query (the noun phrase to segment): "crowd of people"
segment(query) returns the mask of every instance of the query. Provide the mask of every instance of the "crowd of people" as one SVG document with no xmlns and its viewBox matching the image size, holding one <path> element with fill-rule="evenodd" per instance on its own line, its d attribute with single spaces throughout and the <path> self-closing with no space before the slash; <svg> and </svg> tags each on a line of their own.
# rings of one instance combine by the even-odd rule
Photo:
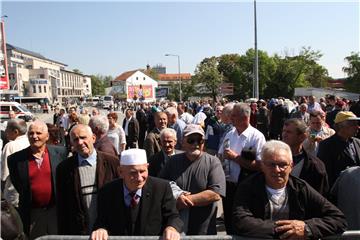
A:
<svg viewBox="0 0 360 240">
<path fill-rule="evenodd" d="M 331 96 L 317 100 L 313 95 L 293 101 L 292 110 L 283 98 L 245 102 L 214 101 L 137 103 L 120 103 L 119 107 L 123 112 L 110 111 L 102 115 L 97 107 L 92 109 L 71 107 L 62 109 L 56 106 L 52 124 L 35 119 L 29 125 L 14 116 L 8 121 L 4 132 L 1 165 L 2 207 L 15 208 L 13 225 L 2 225 L 2 239 L 12 239 L 18 237 L 32 239 L 45 235 L 88 235 L 93 240 L 106 239 L 111 235 L 157 235 L 167 239 L 178 239 L 183 235 L 216 235 L 218 221 L 223 221 L 227 234 L 253 238 L 314 239 L 340 234 L 347 230 L 360 230 L 360 141 L 358 133 L 360 116 L 360 101 L 350 101 Z M 119 114 L 125 114 L 123 121 L 119 121 Z"/>
</svg>

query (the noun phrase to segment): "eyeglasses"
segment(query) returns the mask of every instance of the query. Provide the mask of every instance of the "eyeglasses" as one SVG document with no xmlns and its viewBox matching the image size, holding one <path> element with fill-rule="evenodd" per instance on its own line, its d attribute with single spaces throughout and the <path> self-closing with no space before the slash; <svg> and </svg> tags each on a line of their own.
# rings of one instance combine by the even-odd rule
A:
<svg viewBox="0 0 360 240">
<path fill-rule="evenodd" d="M 263 164 L 267 167 L 274 169 L 278 168 L 282 171 L 286 170 L 290 165 L 291 164 L 285 163 L 279 163 L 267 162 L 263 161 Z"/>
<path fill-rule="evenodd" d="M 204 143 L 204 140 L 201 138 L 188 138 L 187 141 L 187 143 L 192 145 L 196 143 L 198 145 L 200 145 Z"/>
</svg>

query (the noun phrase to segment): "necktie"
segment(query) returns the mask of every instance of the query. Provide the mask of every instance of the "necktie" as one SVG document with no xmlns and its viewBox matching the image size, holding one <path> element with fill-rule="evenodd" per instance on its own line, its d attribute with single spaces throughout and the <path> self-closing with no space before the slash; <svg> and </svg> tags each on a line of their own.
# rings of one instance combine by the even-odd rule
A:
<svg viewBox="0 0 360 240">
<path fill-rule="evenodd" d="M 130 192 L 129 194 L 131 197 L 130 206 L 131 208 L 135 208 L 137 206 L 138 202 L 138 197 L 136 193 L 137 192 Z"/>
</svg>

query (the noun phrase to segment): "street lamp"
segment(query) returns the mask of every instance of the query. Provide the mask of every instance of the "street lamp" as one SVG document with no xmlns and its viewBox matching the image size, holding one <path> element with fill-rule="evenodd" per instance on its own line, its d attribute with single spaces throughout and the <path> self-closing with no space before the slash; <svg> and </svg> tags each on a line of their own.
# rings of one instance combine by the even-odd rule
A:
<svg viewBox="0 0 360 240">
<path fill-rule="evenodd" d="M 257 38 L 257 25 L 256 6 L 256 0 L 254 0 L 254 35 L 255 55 L 254 74 L 253 93 L 253 97 L 259 99 L 259 81 L 258 64 L 258 57 Z"/>
<path fill-rule="evenodd" d="M 178 73 L 179 89 L 179 97 L 181 103 L 182 100 L 182 89 L 181 85 L 182 87 L 181 81 L 180 66 L 180 56 L 175 54 L 165 54 L 165 56 L 173 56 L 178 58 Z"/>
</svg>

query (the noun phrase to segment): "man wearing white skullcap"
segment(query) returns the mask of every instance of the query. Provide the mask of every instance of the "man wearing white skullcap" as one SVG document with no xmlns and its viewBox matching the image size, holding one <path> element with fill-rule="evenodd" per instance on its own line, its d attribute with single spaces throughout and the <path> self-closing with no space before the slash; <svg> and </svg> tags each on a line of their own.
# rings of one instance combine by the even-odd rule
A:
<svg viewBox="0 0 360 240">
<path fill-rule="evenodd" d="M 180 239 L 180 234 L 183 224 L 179 217 L 179 214 L 176 208 L 176 203 L 174 198 L 168 181 L 148 176 L 148 164 L 145 150 L 141 149 L 131 149 L 121 152 L 120 167 L 119 169 L 121 178 L 108 184 L 101 189 L 98 194 L 98 216 L 91 237 L 92 240 L 107 240 L 109 235 L 136 236 L 141 236 L 162 235 L 163 239 L 174 240 Z"/>
</svg>

